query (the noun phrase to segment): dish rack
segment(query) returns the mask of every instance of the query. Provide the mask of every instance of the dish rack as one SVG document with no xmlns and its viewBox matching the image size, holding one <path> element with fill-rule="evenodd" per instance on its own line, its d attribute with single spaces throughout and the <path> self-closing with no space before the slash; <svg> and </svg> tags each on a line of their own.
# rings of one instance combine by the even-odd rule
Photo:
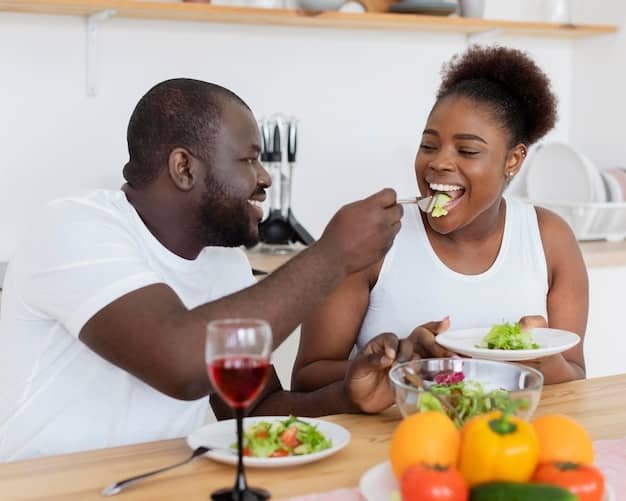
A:
<svg viewBox="0 0 626 501">
<path fill-rule="evenodd" d="M 594 202 L 584 203 L 578 202 L 548 201 L 526 200 L 528 203 L 551 210 L 561 216 L 571 227 L 578 240 L 606 240 L 612 242 L 626 240 L 626 202 Z"/>
</svg>

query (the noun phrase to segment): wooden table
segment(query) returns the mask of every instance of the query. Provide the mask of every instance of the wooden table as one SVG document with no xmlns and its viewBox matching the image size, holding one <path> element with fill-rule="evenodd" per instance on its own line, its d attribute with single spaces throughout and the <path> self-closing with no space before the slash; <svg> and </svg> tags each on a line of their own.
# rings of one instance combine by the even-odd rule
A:
<svg viewBox="0 0 626 501">
<path fill-rule="evenodd" d="M 0 464 L 0 498 L 10 500 L 79 500 L 102 499 L 99 494 L 103 487 L 117 480 L 179 461 L 191 452 L 182 438 L 138 445 L 99 450 L 13 463 Z M 331 490 L 342 487 L 356 487 L 363 473 L 372 466 L 387 459 L 387 452 L 391 434 L 399 420 L 399 415 L 394 408 L 381 415 L 338 415 L 325 418 L 348 428 L 352 434 L 352 440 L 348 447 L 333 456 L 312 464 L 284 469 L 270 470 L 248 469 L 249 484 L 267 487 L 276 499 L 294 495 Z M 593 439 L 620 438 L 626 435 L 626 374 L 545 387 L 537 414 L 564 413 L 576 418 L 587 428 Z M 117 496 L 121 500 L 207 500 L 210 492 L 217 488 L 233 484 L 235 468 L 200 459 L 192 463 L 132 487 Z"/>
</svg>

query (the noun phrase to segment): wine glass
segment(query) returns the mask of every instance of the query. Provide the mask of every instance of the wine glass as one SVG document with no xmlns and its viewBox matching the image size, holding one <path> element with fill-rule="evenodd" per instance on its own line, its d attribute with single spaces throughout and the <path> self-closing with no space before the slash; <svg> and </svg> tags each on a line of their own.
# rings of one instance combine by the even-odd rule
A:
<svg viewBox="0 0 626 501">
<path fill-rule="evenodd" d="M 234 487 L 221 489 L 211 494 L 212 499 L 216 501 L 252 501 L 269 499 L 270 495 L 265 489 L 247 487 L 243 463 L 243 418 L 245 410 L 261 392 L 267 382 L 270 372 L 270 357 L 272 342 L 271 328 L 266 321 L 258 319 L 225 319 L 208 322 L 205 349 L 205 359 L 210 380 L 214 389 L 230 407 L 234 409 L 236 418 L 238 463 Z"/>
</svg>

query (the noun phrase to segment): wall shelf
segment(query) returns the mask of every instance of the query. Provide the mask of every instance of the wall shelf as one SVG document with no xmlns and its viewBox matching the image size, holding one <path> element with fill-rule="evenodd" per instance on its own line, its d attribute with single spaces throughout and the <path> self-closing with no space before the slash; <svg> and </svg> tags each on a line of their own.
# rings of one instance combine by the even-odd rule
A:
<svg viewBox="0 0 626 501">
<path fill-rule="evenodd" d="M 114 11 L 114 16 L 125 18 L 205 22 L 235 24 L 292 26 L 324 28 L 441 32 L 464 34 L 470 36 L 493 32 L 503 35 L 542 37 L 581 38 L 616 33 L 618 28 L 612 25 L 564 25 L 536 22 L 522 22 L 454 17 L 444 17 L 373 12 L 358 13 L 327 12 L 316 14 L 309 14 L 292 10 L 216 6 L 212 4 L 131 0 L 0 0 L 0 12 L 7 12 L 75 16 L 90 16 L 105 11 Z"/>
</svg>

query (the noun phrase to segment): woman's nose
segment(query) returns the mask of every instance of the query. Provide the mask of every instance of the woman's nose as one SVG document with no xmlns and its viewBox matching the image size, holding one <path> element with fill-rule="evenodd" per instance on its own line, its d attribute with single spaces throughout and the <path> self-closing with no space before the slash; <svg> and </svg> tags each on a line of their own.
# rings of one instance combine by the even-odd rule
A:
<svg viewBox="0 0 626 501">
<path fill-rule="evenodd" d="M 428 163 L 428 167 L 434 170 L 454 170 L 456 167 L 456 165 L 450 154 L 443 150 L 440 150 Z"/>
</svg>

